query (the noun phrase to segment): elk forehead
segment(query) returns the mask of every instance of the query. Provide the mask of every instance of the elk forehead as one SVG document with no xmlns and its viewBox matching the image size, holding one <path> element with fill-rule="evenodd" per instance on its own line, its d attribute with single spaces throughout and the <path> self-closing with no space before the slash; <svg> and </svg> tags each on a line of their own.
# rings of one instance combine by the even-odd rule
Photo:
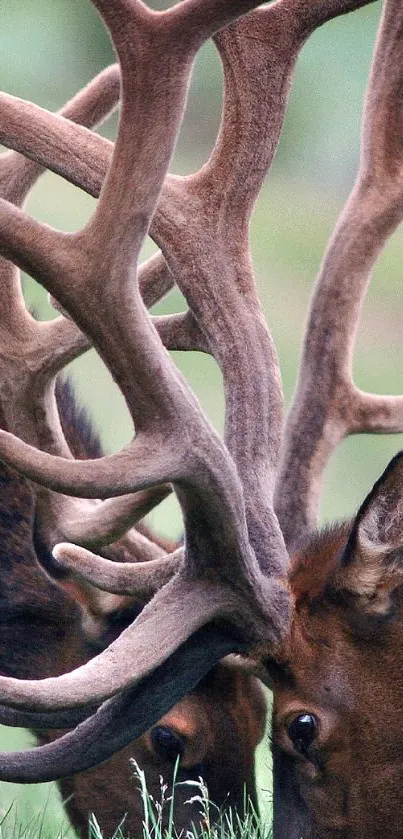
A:
<svg viewBox="0 0 403 839">
<path fill-rule="evenodd" d="M 334 583 L 352 528 L 352 522 L 344 522 L 328 526 L 305 540 L 303 545 L 293 552 L 290 573 L 290 584 L 295 606 L 292 626 L 287 639 L 278 647 L 275 663 L 268 666 L 273 673 L 275 684 L 299 694 L 301 699 L 348 708 L 354 705 L 354 693 L 351 687 L 350 673 L 354 677 L 357 656 L 363 659 L 362 640 L 365 633 L 350 606 L 348 596 L 341 590 L 335 591 Z M 369 668 L 373 666 L 371 650 L 369 656 Z"/>
</svg>

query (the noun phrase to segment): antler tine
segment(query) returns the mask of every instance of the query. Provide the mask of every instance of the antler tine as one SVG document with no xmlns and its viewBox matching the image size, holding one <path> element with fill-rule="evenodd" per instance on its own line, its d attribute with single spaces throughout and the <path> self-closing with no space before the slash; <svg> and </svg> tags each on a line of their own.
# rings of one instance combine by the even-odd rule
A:
<svg viewBox="0 0 403 839">
<path fill-rule="evenodd" d="M 140 292 L 144 303 L 147 308 L 151 308 L 156 303 L 164 297 L 174 286 L 175 282 L 161 253 L 157 253 L 139 267 L 138 278 Z"/>
<path fill-rule="evenodd" d="M 0 723 L 9 727 L 28 728 L 37 730 L 44 729 L 56 729 L 71 728 L 75 727 L 81 723 L 97 710 L 97 706 L 90 706 L 84 709 L 69 709 L 66 711 L 47 712 L 39 713 L 22 711 L 0 705 Z"/>
<path fill-rule="evenodd" d="M 63 535 L 68 540 L 86 547 L 101 547 L 109 544 L 124 535 L 134 525 L 149 513 L 171 493 L 170 486 L 163 485 L 140 491 L 136 493 L 108 499 L 101 504 L 88 506 L 79 502 L 60 510 L 60 504 L 55 499 L 55 503 L 60 513 L 57 517 L 58 527 L 53 533 L 49 533 L 51 544 L 55 544 Z M 134 530 L 132 534 L 133 548 L 137 539 L 142 547 L 144 538 Z M 155 559 L 159 551 L 158 546 L 146 539 L 149 547 L 153 549 L 154 556 L 149 558 Z"/>
<path fill-rule="evenodd" d="M 23 154 L 34 162 L 55 172 L 81 188 L 94 197 L 98 197 L 103 182 L 113 153 L 113 142 L 98 135 L 81 125 L 76 124 L 71 117 L 65 117 L 61 114 L 52 114 L 35 104 L 1 92 L 0 97 L 0 139 L 3 145 Z M 115 66 L 109 69 L 116 76 Z"/>
<path fill-rule="evenodd" d="M 1 158 L 0 171 L 3 196 L 17 204 L 22 202 L 45 165 L 59 172 L 59 160 L 68 166 L 69 179 L 93 194 L 99 195 L 112 153 L 112 143 L 85 130 L 79 134 L 80 142 L 76 142 L 75 129 L 83 129 L 70 121 L 91 125 L 107 117 L 116 104 L 120 89 L 120 73 L 118 65 L 113 65 L 98 75 L 64 107 L 60 115 L 51 115 L 34 104 L 0 93 L 0 109 L 3 125 L 7 125 L 7 136 L 0 135 L 10 146 L 30 155 L 30 162 L 15 154 L 5 155 Z M 100 546 L 126 532 L 127 528 L 144 516 L 169 493 L 168 487 L 157 487 L 126 498 L 111 499 L 105 508 L 90 509 L 73 503 L 60 509 L 60 500 L 54 500 L 55 515 L 53 525 L 55 543 L 63 536 L 84 545 Z M 34 327 L 30 318 L 30 329 L 47 333 L 47 346 L 40 365 L 41 391 L 63 366 L 89 347 L 88 339 L 70 322 L 63 320 Z M 173 279 L 161 255 L 157 255 L 144 264 L 139 273 L 139 283 L 147 306 L 153 305 L 173 286 Z M 7 297 L 10 302 L 10 286 L 14 285 L 23 318 L 25 307 L 21 297 L 14 267 L 8 262 L 4 267 L 3 285 L 8 285 Z M 34 395 L 36 402 L 40 401 L 39 384 L 38 380 L 28 383 L 26 391 Z M 57 445 L 52 450 L 66 456 L 67 450 Z M 27 411 L 13 410 L 13 416 L 25 417 Z M 26 439 L 35 440 L 19 427 L 18 432 Z M 72 342 L 70 352 L 65 344 Z M 11 317 L 13 309 L 10 304 L 9 313 Z M 25 331 L 19 329 L 19 334 L 25 335 Z M 46 517 L 49 528 L 50 515 Z"/>
<path fill-rule="evenodd" d="M 43 335 L 51 345 L 56 336 L 55 332 L 60 333 L 60 355 L 63 360 L 59 359 L 54 363 L 62 366 L 88 347 L 88 339 L 81 335 L 75 325 L 60 319 L 51 324 L 37 324 L 27 313 L 21 292 L 18 273 L 13 265 L 2 260 L 0 281 L 3 293 L 9 302 L 7 316 L 9 330 L 16 324 L 14 340 L 18 340 L 19 333 L 27 330 L 30 338 L 36 333 L 38 337 L 38 347 L 33 347 L 33 355 L 39 354 L 42 362 L 36 366 L 47 364 L 43 359 L 43 349 L 39 335 Z M 116 105 L 119 97 L 120 79 L 118 66 L 113 66 L 102 72 L 65 106 L 63 113 L 73 120 L 81 120 L 90 124 L 105 119 Z M 4 155 L 0 159 L 0 187 L 3 198 L 7 198 L 17 205 L 22 204 L 30 190 L 43 170 L 36 162 L 24 159 L 18 154 L 13 153 Z M 14 123 L 21 132 L 26 126 L 26 118 L 21 119 L 14 111 Z M 29 135 L 35 137 L 32 121 L 29 125 Z M 38 139 L 45 142 L 45 138 L 41 135 Z M 44 356 L 49 357 L 49 350 Z M 3 330 L 5 321 L 3 316 Z"/>
<path fill-rule="evenodd" d="M 93 133 L 75 122 L 92 123 L 98 122 L 97 112 L 98 104 L 97 92 L 102 83 L 106 81 L 106 93 L 112 98 L 120 78 L 118 64 L 101 73 L 72 101 L 77 105 L 73 109 L 69 102 L 61 114 L 52 114 L 34 104 L 0 92 L 0 141 L 6 146 L 28 157 L 31 163 L 12 155 L 3 155 L 1 162 L 2 197 L 16 204 L 20 204 L 44 166 L 95 197 L 99 196 L 113 153 L 113 142 Z M 174 280 L 161 253 L 157 254 L 140 266 L 138 276 L 139 288 L 145 305 L 148 309 L 161 299 L 174 285 Z M 168 332 L 164 320 L 156 320 L 154 324 L 162 339 L 169 348 L 177 342 L 171 324 Z M 93 98 L 92 109 L 80 111 L 80 97 L 85 95 L 85 103 L 90 92 Z"/>
<path fill-rule="evenodd" d="M 74 151 L 71 147 L 71 134 L 75 127 L 72 123 L 81 123 L 80 127 L 86 138 L 94 136 L 90 131 L 86 132 L 84 126 L 93 126 L 105 120 L 115 108 L 119 100 L 120 86 L 120 74 L 118 65 L 113 65 L 100 73 L 65 106 L 60 115 L 52 115 L 57 125 L 61 123 L 64 133 L 59 129 L 56 144 L 49 143 L 49 114 L 40 107 L 0 92 L 0 140 L 13 149 L 25 153 L 27 145 L 30 151 L 31 162 L 12 154 L 2 156 L 0 164 L 2 188 L 2 197 L 20 206 L 42 171 L 51 148 L 54 159 L 70 158 Z M 97 155 L 92 154 L 91 161 L 92 167 L 97 168 Z M 90 143 L 89 150 L 94 151 Z"/>
<path fill-rule="evenodd" d="M 183 111 L 191 66 L 198 48 L 218 29 L 257 5 L 256 0 L 230 0 L 224 6 L 221 0 L 187 0 L 164 12 L 151 12 L 140 0 L 112 3 L 107 0 L 92 0 L 110 30 L 120 62 L 122 77 L 122 117 L 113 161 L 103 192 L 103 198 L 90 224 L 93 233 L 99 228 L 103 236 L 105 222 L 119 228 L 119 238 L 124 241 L 124 234 L 121 228 L 123 221 L 128 232 L 131 251 L 136 254 L 138 242 L 142 240 L 151 220 L 173 150 Z M 151 125 L 146 124 L 133 145 L 132 126 L 140 115 L 144 118 L 146 114 L 153 128 L 153 149 L 159 149 L 156 156 L 147 141 Z M 119 224 L 111 210 L 117 190 L 124 201 Z M 133 212 L 139 201 L 144 221 L 137 225 L 137 236 L 133 234 Z M 160 119 L 155 122 L 151 101 L 145 113 L 146 97 L 152 92 L 152 100 L 159 109 Z M 133 187 L 127 198 L 127 212 L 121 186 L 127 186 L 127 175 Z M 145 194 L 139 173 L 147 171 L 147 189 Z M 148 59 L 139 64 L 137 54 L 142 55 L 146 50 Z M 137 184 L 133 178 L 133 162 L 136 175 L 141 181 Z M 158 67 L 159 75 L 150 77 Z M 133 75 L 133 65 L 137 67 L 137 73 Z M 140 219 L 138 209 L 134 217 Z M 128 145 L 131 140 L 132 146 L 130 153 Z M 132 32 L 132 40 L 127 36 Z"/>
<path fill-rule="evenodd" d="M 315 527 L 318 511 L 318 495 L 323 472 L 333 450 L 346 435 L 360 432 L 403 431 L 403 397 L 377 396 L 363 393 L 352 383 L 352 358 L 359 316 L 373 266 L 384 244 L 403 217 L 403 159 L 401 139 L 403 131 L 400 104 L 403 75 L 403 53 L 401 47 L 403 9 L 399 0 L 386 0 L 376 46 L 364 110 L 360 170 L 353 190 L 339 220 L 325 256 L 313 297 L 296 391 L 286 430 L 283 459 L 276 492 L 276 508 L 288 545 Z"/>
<path fill-rule="evenodd" d="M 113 144 L 73 123 L 69 120 L 91 125 L 106 117 L 117 102 L 120 88 L 120 72 L 117 64 L 101 73 L 67 104 L 60 115 L 52 115 L 34 104 L 0 93 L 0 109 L 3 125 L 7 125 L 6 141 L 8 145 L 31 156 L 28 161 L 15 154 L 3 155 L 0 165 L 0 178 L 4 197 L 16 204 L 21 203 L 46 165 L 59 173 L 59 160 L 68 168 L 69 179 L 98 197 L 112 154 Z M 129 497 L 109 500 L 107 509 L 80 504 L 53 499 L 46 517 L 46 527 L 51 529 L 54 544 L 63 537 L 90 546 L 101 546 L 120 536 L 154 507 L 171 491 L 167 486 L 144 490 Z M 3 290 L 6 285 L 10 316 L 14 313 L 11 304 L 11 286 L 14 285 L 19 314 L 25 321 L 25 329 L 18 328 L 18 336 L 25 336 L 29 317 L 29 334 L 34 331 L 46 339 L 42 352 L 32 350 L 40 364 L 35 365 L 36 381 L 29 381 L 20 402 L 24 403 L 25 395 L 29 393 L 37 403 L 41 401 L 43 389 L 48 390 L 49 381 L 67 364 L 90 346 L 89 341 L 73 322 L 60 319 L 50 324 L 36 325 L 26 313 L 15 270 L 11 263 L 4 263 Z M 173 279 L 161 255 L 156 255 L 140 268 L 139 281 L 146 305 L 152 306 L 173 286 Z M 57 444 L 47 450 L 67 456 L 69 451 L 60 444 L 60 427 L 57 421 Z M 34 443 L 39 442 L 20 425 L 13 431 Z M 12 413 L 20 422 L 27 413 L 20 407 Z M 49 504 L 49 496 L 41 492 L 38 503 Z M 42 446 L 46 448 L 43 432 L 46 428 L 41 420 Z M 78 143 L 74 132 L 76 128 L 80 132 Z M 13 377 L 13 381 L 21 383 L 20 376 Z M 34 405 L 31 416 L 39 414 Z M 56 416 L 53 406 L 53 421 Z M 50 514 L 53 507 L 53 522 Z"/>
<path fill-rule="evenodd" d="M 192 312 L 188 310 L 187 312 L 183 313 L 164 316 L 153 316 L 152 321 L 158 332 L 160 338 L 166 348 L 172 350 L 195 350 L 207 353 L 212 353 L 207 338 L 201 330 Z"/>
<path fill-rule="evenodd" d="M 263 568 L 270 555 L 271 570 L 284 568 L 285 562 L 280 535 L 272 512 L 271 491 L 281 428 L 282 396 L 276 356 L 257 301 L 248 245 L 248 224 L 255 198 L 271 160 L 279 136 L 294 57 L 287 56 L 288 72 L 276 75 L 273 91 L 268 78 L 269 63 L 263 46 L 273 33 L 279 7 L 255 11 L 217 36 L 216 41 L 223 62 L 225 87 L 222 124 L 216 146 L 208 164 L 192 178 L 172 179 L 164 190 L 154 221 L 156 237 L 166 256 L 170 268 L 223 372 L 226 394 L 226 424 L 225 439 L 238 467 L 246 498 L 249 536 Z M 267 102 L 274 106 L 276 126 L 269 125 Z M 274 44 L 282 30 L 280 25 L 273 39 Z M 203 224 L 199 220 L 204 209 Z"/>
<path fill-rule="evenodd" d="M 96 94 L 103 79 L 107 82 L 107 93 L 112 95 L 116 81 L 120 76 L 118 64 L 100 73 L 73 101 L 77 106 L 72 109 L 69 102 L 61 114 L 52 114 L 37 105 L 0 92 L 0 141 L 6 146 L 26 156 L 35 164 L 39 164 L 40 168 L 20 158 L 18 168 L 15 155 L 2 155 L 1 170 L 3 189 L 3 197 L 15 204 L 21 203 L 32 184 L 31 178 L 37 178 L 44 166 L 98 199 L 113 153 L 113 143 L 75 123 L 81 121 L 80 102 L 81 96 L 90 93 L 94 96 L 93 107 L 89 112 L 94 119 L 89 119 L 84 109 L 82 116 L 82 123 L 98 123 Z M 139 286 L 145 305 L 149 308 L 161 299 L 174 285 L 174 280 L 161 254 L 156 254 L 139 268 Z"/>
<path fill-rule="evenodd" d="M 49 391 L 48 382 L 49 376 L 53 377 L 60 368 L 88 348 L 88 339 L 77 329 L 76 325 L 61 318 L 49 324 L 39 324 L 27 312 L 21 291 L 18 271 L 13 265 L 2 259 L 0 263 L 0 285 L 3 297 L 8 300 L 7 313 L 3 312 L 1 330 L 13 344 L 13 353 L 7 352 L 7 357 L 2 359 L 2 384 L 3 392 L 9 391 L 5 400 L 6 417 L 17 432 L 34 442 L 38 443 L 37 430 L 28 410 L 23 408 L 24 398 L 35 399 L 36 395 L 35 383 L 39 384 L 42 399 L 44 390 Z M 117 101 L 119 93 L 119 72 L 115 66 L 103 72 L 72 100 L 65 108 L 71 118 L 82 119 L 90 123 L 92 118 L 98 120 L 107 116 Z M 22 203 L 42 171 L 42 167 L 11 152 L 0 159 L 0 186 L 2 194 L 9 198 L 16 204 Z M 49 430 L 48 423 L 41 423 L 46 444 L 53 446 L 55 440 L 56 451 L 69 454 L 61 433 L 60 425 L 56 420 L 54 432 Z M 25 381 L 19 366 L 22 357 L 27 353 L 33 355 L 29 371 L 25 371 L 29 381 Z M 48 413 L 55 416 L 56 412 L 51 395 L 47 391 Z M 37 405 L 33 404 L 33 415 L 42 414 Z M 42 375 L 46 382 L 37 381 Z M 16 360 L 18 372 L 14 369 Z"/>
<path fill-rule="evenodd" d="M 135 595 L 144 600 L 150 600 L 155 593 L 173 577 L 183 563 L 184 549 L 180 548 L 168 556 L 160 548 L 161 558 L 157 559 L 151 558 L 141 562 L 118 562 L 103 558 L 77 545 L 59 543 L 52 552 L 56 562 L 55 568 L 60 567 L 59 576 L 72 577 L 86 581 L 100 589 L 112 593 L 124 595 Z"/>
<path fill-rule="evenodd" d="M 83 88 L 64 106 L 61 112 L 61 117 L 84 127 L 92 128 L 103 122 L 115 109 L 120 99 L 120 70 L 118 64 L 114 64 L 103 70 Z"/>
<path fill-rule="evenodd" d="M 288 6 L 291 10 L 298 29 L 301 35 L 307 37 L 316 29 L 328 21 L 334 18 L 351 12 L 374 1 L 375 0 L 330 0 L 324 4 L 319 0 L 312 2 L 309 0 L 280 0 L 284 6 Z"/>
</svg>

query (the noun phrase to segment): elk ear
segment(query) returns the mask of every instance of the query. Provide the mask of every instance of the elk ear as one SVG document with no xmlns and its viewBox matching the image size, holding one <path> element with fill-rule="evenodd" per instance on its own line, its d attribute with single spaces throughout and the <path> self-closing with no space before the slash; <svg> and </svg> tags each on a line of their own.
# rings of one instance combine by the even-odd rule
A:
<svg viewBox="0 0 403 839">
<path fill-rule="evenodd" d="M 355 520 L 332 585 L 345 598 L 363 615 L 383 617 L 389 617 L 393 608 L 393 591 L 403 583 L 403 450 L 394 457 L 367 497 L 359 510 Z"/>
</svg>

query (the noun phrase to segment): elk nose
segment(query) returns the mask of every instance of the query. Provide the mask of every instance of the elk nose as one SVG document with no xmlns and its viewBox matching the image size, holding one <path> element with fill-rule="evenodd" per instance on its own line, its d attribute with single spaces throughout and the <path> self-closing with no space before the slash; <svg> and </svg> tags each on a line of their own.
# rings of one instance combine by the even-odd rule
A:
<svg viewBox="0 0 403 839">
<path fill-rule="evenodd" d="M 182 758 L 185 751 L 185 743 L 183 738 L 169 727 L 161 725 L 157 725 L 151 730 L 150 735 L 151 743 L 154 751 L 158 757 L 165 761 L 173 763 L 176 761 L 177 757 Z"/>
</svg>

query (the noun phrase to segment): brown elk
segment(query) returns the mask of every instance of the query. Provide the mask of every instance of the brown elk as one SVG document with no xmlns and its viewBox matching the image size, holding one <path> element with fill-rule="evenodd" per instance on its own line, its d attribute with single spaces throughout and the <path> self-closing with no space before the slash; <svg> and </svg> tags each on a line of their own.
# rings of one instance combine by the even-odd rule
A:
<svg viewBox="0 0 403 839">
<path fill-rule="evenodd" d="M 97 768 L 61 780 L 59 784 L 71 822 L 83 837 L 88 835 L 88 816 L 93 811 L 105 835 L 111 835 L 121 822 L 127 835 L 138 836 L 142 833 L 143 806 L 130 761 L 133 757 L 145 772 L 149 792 L 158 802 L 162 777 L 169 785 L 176 759 L 180 756 L 174 811 L 175 823 L 180 831 L 200 819 L 200 805 L 186 803 L 195 791 L 180 782 L 203 778 L 208 787 L 210 800 L 219 808 L 231 805 L 242 809 L 248 796 L 257 804 L 254 777 L 254 751 L 265 730 L 266 702 L 256 679 L 221 662 L 144 735 Z M 0 577 L 1 599 L 0 636 L 0 673 L 19 678 L 47 678 L 78 667 L 110 643 L 139 613 L 147 598 L 110 594 L 54 573 L 49 535 L 53 515 L 48 512 L 50 497 L 36 498 L 32 486 L 5 465 L 0 463 Z M 9 289 L 7 310 L 2 312 L 0 347 L 0 427 L 4 429 L 25 421 L 40 433 L 47 431 L 41 415 L 37 416 L 29 395 L 31 386 L 46 393 L 47 383 L 38 381 L 43 371 L 43 350 L 55 340 L 62 323 L 39 324 L 25 311 L 19 291 L 19 279 L 10 263 L 1 260 L 0 269 L 2 286 Z M 84 413 L 78 409 L 70 386 L 56 382 L 57 410 L 66 443 L 76 458 L 95 458 L 103 455 L 100 443 Z M 63 109 L 64 115 L 91 124 L 106 116 L 119 99 L 119 68 L 113 67 L 102 73 Z M 132 562 L 158 561 L 176 546 L 150 536 L 143 526 L 138 525 L 112 544 L 99 549 L 111 559 Z M 41 173 L 41 167 L 13 152 L 0 157 L 0 188 L 3 194 L 19 203 Z M 163 486 L 128 499 L 129 507 L 120 506 L 120 516 L 129 515 L 133 523 L 169 493 L 169 488 Z M 5 723 L 31 726 L 40 744 L 49 742 L 57 736 L 51 728 L 36 730 L 34 714 L 18 719 L 3 708 L 0 718 Z M 24 377 L 21 361 L 35 359 Z"/>
<path fill-rule="evenodd" d="M 25 781 L 61 777 L 101 762 L 155 722 L 227 652 L 251 654 L 274 690 L 275 839 L 356 839 L 403 835 L 394 815 L 402 810 L 401 775 L 400 577 L 401 457 L 394 459 L 352 522 L 316 534 L 317 505 L 323 471 L 335 446 L 349 433 L 403 430 L 402 398 L 362 394 L 351 381 L 352 352 L 359 314 L 371 268 L 386 239 L 402 219 L 402 153 L 403 9 L 400 0 L 385 0 L 364 112 L 361 164 L 356 184 L 331 240 L 315 290 L 294 403 L 283 435 L 281 384 L 275 352 L 258 303 L 248 245 L 248 227 L 253 205 L 278 143 L 295 59 L 308 36 L 327 20 L 366 5 L 367 0 L 280 0 L 262 8 L 250 0 L 185 0 L 162 13 L 153 12 L 139 0 L 93 0 L 110 31 L 121 67 L 122 109 L 115 147 L 88 131 L 7 96 L 0 99 L 2 141 L 96 195 L 102 192 L 90 224 L 77 234 L 61 234 L 36 222 L 8 201 L 0 201 L 0 251 L 40 281 L 71 319 L 61 322 L 71 339 L 33 392 L 33 412 L 42 422 L 0 434 L 1 458 L 45 489 L 37 490 L 39 516 L 53 550 L 50 568 L 72 586 L 80 579 L 117 594 L 155 594 L 132 625 L 92 661 L 70 673 L 40 681 L 0 678 L 0 700 L 17 714 L 36 713 L 38 721 L 60 720 L 100 704 L 99 710 L 58 741 L 18 755 L 2 755 L 0 777 Z M 49 401 L 50 377 L 82 339 L 74 322 L 99 351 L 125 396 L 137 433 L 129 447 L 112 456 L 80 462 L 72 459 L 56 426 Z M 221 129 L 211 158 L 199 172 L 185 179 L 166 173 L 183 112 L 190 69 L 198 47 L 213 34 L 223 62 L 225 88 Z M 151 563 L 112 563 L 87 548 L 109 543 L 131 523 L 130 500 L 121 496 L 172 483 L 182 508 L 185 528 L 184 548 Z M 224 442 L 215 434 L 163 347 L 210 351 L 222 370 L 227 403 Z M 190 306 L 186 314 L 151 320 L 143 304 L 152 285 L 162 295 L 175 281 Z M 162 252 L 136 271 L 140 245 L 149 230 Z M 105 499 L 94 506 L 79 499 Z"/>
</svg>

